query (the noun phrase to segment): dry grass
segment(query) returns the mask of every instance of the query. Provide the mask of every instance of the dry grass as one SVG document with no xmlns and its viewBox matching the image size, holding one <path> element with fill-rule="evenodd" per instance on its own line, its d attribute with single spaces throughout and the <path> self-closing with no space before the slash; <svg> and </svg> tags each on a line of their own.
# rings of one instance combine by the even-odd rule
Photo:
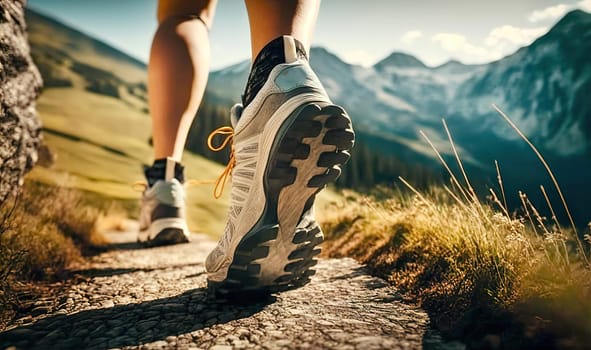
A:
<svg viewBox="0 0 591 350">
<path fill-rule="evenodd" d="M 119 201 L 112 201 L 110 205 L 103 209 L 95 221 L 94 230 L 100 238 L 100 242 L 97 242 L 96 246 L 100 246 L 110 243 L 105 241 L 101 234 L 107 231 L 120 231 L 122 232 L 130 230 L 128 221 L 129 217 L 127 211 Z"/>
<path fill-rule="evenodd" d="M 577 251 L 575 241 L 566 231 L 555 228 L 536 234 L 532 226 L 523 218 L 505 215 L 486 204 L 474 204 L 456 200 L 458 193 L 452 194 L 439 188 L 418 195 L 389 192 L 389 199 L 384 199 L 384 193 L 370 197 L 349 193 L 347 204 L 336 205 L 331 215 L 325 214 L 322 220 L 327 239 L 325 254 L 332 256 L 353 256 L 396 284 L 406 296 L 421 303 L 430 312 L 435 323 L 453 336 L 468 337 L 472 336 L 479 341 L 490 332 L 510 342 L 520 338 L 531 345 L 549 335 L 557 345 L 582 344 L 591 334 L 591 271 Z"/>
<path fill-rule="evenodd" d="M 68 266 L 81 260 L 83 255 L 104 243 L 104 239 L 98 232 L 101 222 L 112 222 L 116 208 L 106 210 L 89 204 L 87 199 L 80 191 L 44 185 L 33 181 L 26 181 L 21 195 L 4 203 L 0 208 L 0 328 L 14 315 L 15 311 L 23 307 L 18 295 L 29 281 L 54 281 L 65 277 L 65 272 Z"/>
<path fill-rule="evenodd" d="M 495 107 L 538 156 L 553 182 L 569 219 L 569 227 L 565 228 L 558 221 L 545 189 L 541 187 L 550 219 L 544 217 L 524 193 L 518 193 L 523 208 L 512 213 L 507 206 L 501 173 L 497 164 L 498 190 L 491 189 L 487 202 L 479 199 L 466 174 L 445 121 L 444 126 L 461 174 L 455 175 L 428 137 L 423 135 L 451 176 L 451 185 L 419 191 L 403 179 L 407 192 L 377 189 L 372 197 L 349 193 L 345 204 L 336 205 L 331 212 L 327 211 L 322 219 L 327 239 L 325 254 L 332 256 L 352 256 L 369 265 L 379 274 L 396 284 L 407 297 L 420 303 L 429 311 L 435 324 L 452 336 L 464 338 L 470 347 L 483 348 L 585 348 L 591 338 L 591 266 L 589 262 L 590 234 L 584 235 L 585 242 L 577 231 L 559 186 L 549 166 L 536 148 L 499 108 Z"/>
</svg>

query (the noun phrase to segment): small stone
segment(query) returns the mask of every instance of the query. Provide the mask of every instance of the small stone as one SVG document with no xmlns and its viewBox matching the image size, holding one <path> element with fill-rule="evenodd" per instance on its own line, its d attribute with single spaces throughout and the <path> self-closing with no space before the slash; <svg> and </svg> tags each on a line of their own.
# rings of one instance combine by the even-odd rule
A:
<svg viewBox="0 0 591 350">
<path fill-rule="evenodd" d="M 101 302 L 100 307 L 103 308 L 110 308 L 114 307 L 114 302 L 111 300 L 105 300 Z"/>
<path fill-rule="evenodd" d="M 393 347 L 394 343 L 393 341 L 387 338 L 378 336 L 364 336 L 356 338 L 351 341 L 356 344 L 355 348 L 361 350 L 384 349 Z"/>
<path fill-rule="evenodd" d="M 242 328 L 238 328 L 240 329 L 236 329 L 235 332 L 239 338 L 239 339 L 243 340 L 249 337 L 250 332 L 248 329 Z"/>
<path fill-rule="evenodd" d="M 265 321 L 260 324 L 266 328 L 274 328 L 276 327 L 276 323 L 275 322 Z"/>
<path fill-rule="evenodd" d="M 233 348 L 232 346 L 228 345 L 220 345 L 218 344 L 211 347 L 210 350 L 232 350 Z"/>
<path fill-rule="evenodd" d="M 267 332 L 268 335 L 274 338 L 283 338 L 286 336 L 282 333 L 284 332 L 272 330 Z"/>
<path fill-rule="evenodd" d="M 232 345 L 234 348 L 241 349 L 248 347 L 249 343 L 250 344 L 248 340 L 235 340 Z"/>
<path fill-rule="evenodd" d="M 154 347 L 164 348 L 168 346 L 168 343 L 166 341 L 162 340 L 158 341 L 157 341 L 150 344 L 153 348 Z"/>
<path fill-rule="evenodd" d="M 276 347 L 287 347 L 292 344 L 292 341 L 288 339 L 283 339 L 279 340 L 276 340 L 275 343 Z"/>
</svg>

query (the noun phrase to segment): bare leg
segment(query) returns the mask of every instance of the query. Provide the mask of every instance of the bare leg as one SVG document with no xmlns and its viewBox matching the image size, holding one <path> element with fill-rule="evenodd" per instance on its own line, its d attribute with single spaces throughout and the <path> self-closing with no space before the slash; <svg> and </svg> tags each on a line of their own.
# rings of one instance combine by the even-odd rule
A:
<svg viewBox="0 0 591 350">
<path fill-rule="evenodd" d="M 196 1 L 176 0 L 160 0 L 158 6 L 158 16 L 159 26 L 152 43 L 148 73 L 149 104 L 152 117 L 152 128 L 155 159 L 171 157 L 180 162 L 188 131 L 202 99 L 208 76 L 210 55 L 208 29 L 212 23 L 215 10 L 216 0 L 200 0 Z"/>
<path fill-rule="evenodd" d="M 264 46 L 272 40 L 283 35 L 290 35 L 298 40 L 309 50 L 311 39 L 317 18 L 320 0 L 245 0 L 249 18 L 251 38 L 252 57 L 255 58 Z"/>
</svg>

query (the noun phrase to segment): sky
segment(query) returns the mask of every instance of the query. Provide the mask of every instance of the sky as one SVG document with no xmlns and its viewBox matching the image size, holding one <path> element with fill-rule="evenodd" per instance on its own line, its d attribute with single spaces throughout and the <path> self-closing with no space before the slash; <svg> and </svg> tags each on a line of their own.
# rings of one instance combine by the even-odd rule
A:
<svg viewBox="0 0 591 350">
<path fill-rule="evenodd" d="M 441 65 L 452 58 L 465 63 L 486 63 L 503 57 L 530 43 L 545 33 L 567 12 L 577 8 L 591 12 L 591 0 L 368 0 L 322 0 L 312 45 L 323 46 L 349 63 L 370 66 L 397 50 L 414 55 L 430 66 Z M 28 0 L 28 6 L 101 40 L 147 63 L 152 36 L 156 29 L 156 0 L 103 0 L 99 1 L 63 0 Z M 210 36 L 212 52 L 212 69 L 218 69 L 250 58 L 249 28 L 244 2 L 240 0 L 219 0 L 218 6 Z"/>
</svg>

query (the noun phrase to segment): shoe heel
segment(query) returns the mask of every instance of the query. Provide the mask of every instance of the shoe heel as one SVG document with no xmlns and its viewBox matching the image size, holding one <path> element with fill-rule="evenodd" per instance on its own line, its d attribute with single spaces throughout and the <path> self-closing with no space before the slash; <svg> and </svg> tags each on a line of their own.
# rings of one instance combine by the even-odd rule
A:
<svg viewBox="0 0 591 350">
<path fill-rule="evenodd" d="M 148 245 L 153 246 L 174 245 L 172 244 L 188 243 L 189 240 L 185 233 L 183 229 L 175 228 L 167 228 L 160 231 L 153 239 L 148 242 Z"/>
</svg>

